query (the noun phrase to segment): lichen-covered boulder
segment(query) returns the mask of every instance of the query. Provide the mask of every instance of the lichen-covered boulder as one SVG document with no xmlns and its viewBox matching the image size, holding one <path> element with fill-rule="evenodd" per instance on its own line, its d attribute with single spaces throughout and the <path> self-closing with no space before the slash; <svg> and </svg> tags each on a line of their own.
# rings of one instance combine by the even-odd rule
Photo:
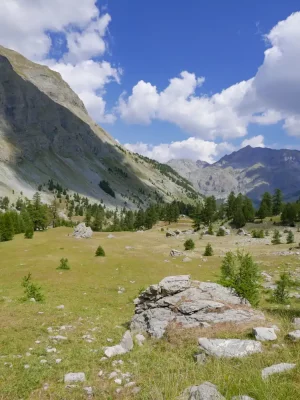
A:
<svg viewBox="0 0 300 400">
<path fill-rule="evenodd" d="M 79 224 L 74 228 L 73 236 L 78 239 L 83 238 L 88 239 L 86 238 L 91 238 L 93 234 L 93 232 L 91 228 L 86 226 L 84 222 Z"/>
</svg>

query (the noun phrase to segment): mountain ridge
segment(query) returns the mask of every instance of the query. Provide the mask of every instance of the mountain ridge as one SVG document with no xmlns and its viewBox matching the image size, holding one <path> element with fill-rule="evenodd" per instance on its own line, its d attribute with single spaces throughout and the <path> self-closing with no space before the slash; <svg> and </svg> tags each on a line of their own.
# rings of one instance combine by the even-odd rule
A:
<svg viewBox="0 0 300 400">
<path fill-rule="evenodd" d="M 225 199 L 231 191 L 246 194 L 256 202 L 260 200 L 262 194 L 266 191 L 272 192 L 277 188 L 282 190 L 286 200 L 294 200 L 299 197 L 300 187 L 300 151 L 296 150 L 282 149 L 275 149 L 246 146 L 246 147 L 224 156 L 218 161 L 212 164 L 204 163 L 199 160 L 195 161 L 187 160 L 171 160 L 167 163 L 180 174 L 191 181 L 196 189 L 204 195 L 213 195 L 220 199 Z"/>
<path fill-rule="evenodd" d="M 91 119 L 83 103 L 59 74 L 46 66 L 33 63 L 18 53 L 0 46 L 0 196 L 10 194 L 14 191 L 18 196 L 22 191 L 26 197 L 31 197 L 39 185 L 47 183 L 51 178 L 62 186 L 96 201 L 102 200 L 109 206 L 128 206 L 133 208 L 146 206 L 152 201 L 163 200 L 167 201 L 197 198 L 199 195 L 175 171 L 160 169 L 158 163 L 151 163 L 139 156 L 127 150 Z M 98 186 L 101 180 L 108 181 L 116 195 L 114 198 Z"/>
</svg>

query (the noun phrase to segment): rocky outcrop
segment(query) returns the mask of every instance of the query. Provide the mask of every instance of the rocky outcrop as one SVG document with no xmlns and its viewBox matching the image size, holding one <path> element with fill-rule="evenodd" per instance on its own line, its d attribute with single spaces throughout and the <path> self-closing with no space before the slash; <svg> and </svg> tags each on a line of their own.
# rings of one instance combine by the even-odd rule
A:
<svg viewBox="0 0 300 400">
<path fill-rule="evenodd" d="M 179 276 L 172 276 L 164 278 L 159 284 L 149 286 L 138 298 L 134 300 L 135 308 L 135 315 L 132 319 L 131 324 L 132 331 L 146 332 L 152 336 L 158 338 L 162 337 L 170 323 L 186 328 L 197 327 L 208 327 L 215 324 L 227 322 L 237 324 L 250 322 L 264 319 L 263 313 L 253 310 L 247 300 L 240 298 L 235 292 L 216 283 L 192 281 L 189 275 L 181 275 Z"/>
<path fill-rule="evenodd" d="M 78 239 L 85 238 L 85 239 L 90 238 L 92 237 L 93 233 L 92 229 L 91 228 L 86 226 L 85 223 L 79 223 L 74 229 L 73 236 Z"/>
</svg>

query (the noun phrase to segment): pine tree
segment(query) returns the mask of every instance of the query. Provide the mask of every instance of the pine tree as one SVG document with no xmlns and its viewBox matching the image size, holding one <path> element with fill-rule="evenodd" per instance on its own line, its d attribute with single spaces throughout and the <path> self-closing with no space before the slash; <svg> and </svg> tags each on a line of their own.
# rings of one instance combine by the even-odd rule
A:
<svg viewBox="0 0 300 400">
<path fill-rule="evenodd" d="M 195 244 L 193 240 L 191 239 L 187 239 L 184 244 L 185 251 L 186 250 L 193 250 L 195 248 Z"/>
<path fill-rule="evenodd" d="M 226 286 L 233 287 L 235 278 L 236 270 L 237 269 L 236 264 L 236 256 L 231 252 L 227 252 L 224 258 L 223 259 L 221 266 L 221 276 L 220 283 L 224 286 Z"/>
<path fill-rule="evenodd" d="M 228 219 L 232 219 L 235 210 L 235 206 L 236 198 L 234 192 L 232 191 L 229 195 L 227 199 L 226 206 L 226 214 Z"/>
<path fill-rule="evenodd" d="M 97 210 L 92 224 L 92 230 L 96 232 L 98 232 L 102 231 L 103 223 L 103 215 L 100 210 Z"/>
<path fill-rule="evenodd" d="M 34 232 L 33 227 L 34 226 L 30 225 L 26 228 L 24 236 L 26 240 L 27 239 L 32 239 L 34 235 Z"/>
<path fill-rule="evenodd" d="M 283 197 L 282 192 L 280 189 L 276 189 L 274 194 L 273 197 L 272 201 L 273 215 L 278 215 L 281 213 L 283 205 Z"/>
<path fill-rule="evenodd" d="M 247 221 L 245 222 L 253 222 L 255 218 L 255 210 L 252 201 L 248 197 L 244 196 L 243 201 L 243 207 L 242 207 L 245 220 Z"/>
<path fill-rule="evenodd" d="M 143 209 L 140 209 L 137 213 L 136 217 L 135 224 L 134 223 L 136 229 L 140 229 L 144 227 L 145 223 L 145 214 Z"/>
<path fill-rule="evenodd" d="M 246 221 L 242 208 L 240 208 L 240 207 L 236 209 L 234 213 L 232 222 L 234 226 L 238 229 L 244 227 L 246 223 Z"/>
<path fill-rule="evenodd" d="M 216 212 L 216 200 L 214 196 L 209 196 L 211 197 L 207 197 L 205 200 L 204 208 L 202 210 L 202 218 L 204 223 L 208 225 L 212 223 L 214 221 Z"/>
<path fill-rule="evenodd" d="M 287 239 L 287 244 L 291 244 L 294 243 L 294 235 L 292 231 L 291 230 L 288 232 Z"/>
<path fill-rule="evenodd" d="M 205 250 L 203 255 L 206 256 L 213 256 L 213 249 L 211 244 L 209 242 L 206 246 Z"/>
<path fill-rule="evenodd" d="M 91 220 L 92 216 L 91 214 L 91 210 L 88 208 L 86 211 L 84 222 L 86 223 L 86 226 L 90 226 L 91 224 Z"/>
<path fill-rule="evenodd" d="M 0 215 L 0 241 L 9 241 L 13 239 L 14 235 L 14 230 L 12 218 L 10 213 L 7 212 L 2 215 Z"/>
<path fill-rule="evenodd" d="M 276 303 L 283 304 L 287 303 L 289 298 L 289 289 L 291 285 L 291 281 L 290 276 L 288 273 L 285 272 L 280 275 L 280 279 L 276 282 L 276 288 L 274 291 L 273 295 L 273 299 Z"/>
<path fill-rule="evenodd" d="M 272 211 L 272 209 L 273 203 L 271 194 L 269 192 L 265 192 L 263 195 L 260 206 L 258 214 L 261 219 L 262 219 L 268 216 L 272 216 L 273 209 Z M 263 215 L 264 215 L 264 217 L 260 216 Z"/>
<path fill-rule="evenodd" d="M 280 236 L 280 232 L 277 230 L 275 230 L 273 234 L 272 243 L 274 245 L 282 244 L 281 243 Z"/>
<path fill-rule="evenodd" d="M 99 257 L 99 256 L 103 257 L 105 256 L 105 252 L 103 248 L 101 247 L 103 246 L 98 246 L 97 250 L 96 251 L 95 256 Z"/>
<path fill-rule="evenodd" d="M 69 266 L 68 260 L 67 258 L 63 258 L 60 260 L 60 264 L 57 268 L 57 269 L 64 270 L 69 270 L 70 268 L 70 264 Z"/>
<path fill-rule="evenodd" d="M 202 205 L 198 203 L 194 212 L 192 216 L 193 221 L 193 225 L 192 225 L 195 231 L 199 231 L 200 230 L 202 221 L 203 221 L 202 216 Z"/>
</svg>

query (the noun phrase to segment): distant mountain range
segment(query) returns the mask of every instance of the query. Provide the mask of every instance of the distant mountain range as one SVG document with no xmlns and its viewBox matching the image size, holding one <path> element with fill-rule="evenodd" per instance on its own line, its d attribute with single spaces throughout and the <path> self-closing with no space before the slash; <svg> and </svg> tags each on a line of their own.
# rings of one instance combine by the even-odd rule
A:
<svg viewBox="0 0 300 400">
<path fill-rule="evenodd" d="M 30 198 L 40 185 L 42 185 L 42 198 L 51 196 L 47 192 L 47 182 L 51 179 L 65 188 L 96 201 L 103 200 L 106 205 L 114 207 L 127 205 L 134 208 L 145 207 L 161 198 L 166 201 L 185 200 L 200 197 L 191 184 L 185 180 L 170 167 L 130 152 L 122 146 L 90 118 L 83 103 L 59 74 L 44 66 L 32 62 L 16 52 L 0 46 L 0 196 L 18 197 L 21 193 Z M 103 185 L 99 186 L 100 181 L 105 181 Z"/>
<path fill-rule="evenodd" d="M 231 191 L 246 194 L 256 202 L 260 200 L 262 194 L 266 191 L 272 192 L 277 188 L 281 189 L 284 195 L 286 201 L 298 199 L 300 195 L 300 151 L 284 149 L 280 150 L 276 150 L 268 148 L 254 148 L 248 146 L 221 158 L 218 162 L 211 164 L 200 161 L 194 161 L 183 159 L 171 160 L 167 163 L 180 174 L 191 182 L 197 191 L 206 196 L 213 195 L 220 199 L 226 198 Z"/>
</svg>

